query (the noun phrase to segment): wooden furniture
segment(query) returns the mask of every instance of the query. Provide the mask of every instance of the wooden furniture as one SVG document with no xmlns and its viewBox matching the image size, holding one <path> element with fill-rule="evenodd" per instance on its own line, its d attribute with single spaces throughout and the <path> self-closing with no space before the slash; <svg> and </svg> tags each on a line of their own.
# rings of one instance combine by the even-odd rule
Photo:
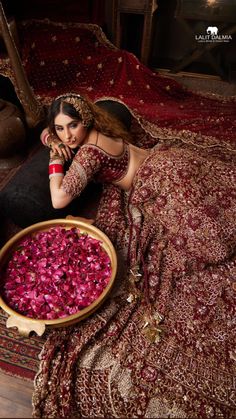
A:
<svg viewBox="0 0 236 419">
<path fill-rule="evenodd" d="M 26 76 L 21 60 L 20 55 L 9 25 L 1 2 L 0 3 L 0 32 L 4 42 L 7 52 L 13 71 L 15 79 L 14 86 L 25 112 L 25 118 L 27 123 L 30 128 L 35 127 L 44 117 L 44 111 L 42 107 L 38 102 L 34 94 Z"/>
<path fill-rule="evenodd" d="M 114 43 L 119 49 L 121 46 L 122 35 L 121 22 L 121 18 L 122 14 L 134 14 L 143 15 L 143 25 L 141 45 L 141 49 L 140 58 L 142 62 L 146 65 L 148 64 L 152 30 L 152 20 L 154 11 L 158 8 L 155 0 L 113 0 L 113 19 L 112 30 L 114 39 Z"/>
<path fill-rule="evenodd" d="M 225 44 L 221 40 L 220 36 L 232 36 L 236 31 L 235 17 L 236 13 L 236 3 L 230 0 L 201 0 L 196 4 L 196 0 L 178 0 L 175 12 L 175 16 L 185 28 L 188 35 L 193 39 L 192 50 L 184 56 L 176 66 L 171 70 L 174 72 L 179 72 L 193 62 L 203 55 L 206 57 L 209 63 L 215 71 L 222 79 L 226 79 L 227 77 L 224 71 L 212 54 L 213 49 Z M 194 21 L 200 21 L 205 23 L 205 30 L 201 35 L 203 39 L 202 43 L 198 41 L 197 35 L 194 31 Z M 216 32 L 219 36 L 218 40 L 214 39 L 209 36 L 209 39 L 204 39 L 205 35 L 211 33 L 207 30 L 211 28 L 216 30 Z"/>
<path fill-rule="evenodd" d="M 13 17 L 11 17 L 7 19 L 8 25 L 16 46 L 18 50 L 20 49 L 20 45 L 19 40 L 17 28 L 15 18 Z M 3 38 L 3 36 L 1 26 L 0 27 L 0 37 Z"/>
</svg>

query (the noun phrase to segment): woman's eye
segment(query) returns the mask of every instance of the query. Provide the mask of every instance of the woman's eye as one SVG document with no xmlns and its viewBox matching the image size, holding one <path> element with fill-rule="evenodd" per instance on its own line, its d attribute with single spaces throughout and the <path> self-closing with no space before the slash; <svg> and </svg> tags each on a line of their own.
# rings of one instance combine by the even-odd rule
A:
<svg viewBox="0 0 236 419">
<path fill-rule="evenodd" d="M 73 123 L 69 125 L 71 126 L 70 127 L 73 129 L 77 128 L 78 124 L 77 123 Z"/>
<path fill-rule="evenodd" d="M 61 127 L 55 127 L 55 131 L 62 131 L 64 129 Z"/>
</svg>

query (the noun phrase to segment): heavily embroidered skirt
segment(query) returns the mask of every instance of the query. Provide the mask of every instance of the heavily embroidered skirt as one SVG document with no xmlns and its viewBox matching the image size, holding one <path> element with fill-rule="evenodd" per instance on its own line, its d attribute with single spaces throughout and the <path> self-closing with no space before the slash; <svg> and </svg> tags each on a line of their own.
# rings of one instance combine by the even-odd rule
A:
<svg viewBox="0 0 236 419">
<path fill-rule="evenodd" d="M 214 417 L 235 418 L 235 385 L 234 376 L 236 355 L 234 337 L 235 320 L 234 316 L 236 267 L 236 170 L 234 154 L 217 148 L 205 149 L 183 144 L 171 145 L 166 144 L 152 150 L 136 175 L 133 188 L 127 195 L 114 188 L 108 188 L 97 222 L 116 243 L 120 250 L 120 270 L 112 296 L 97 313 L 79 325 L 50 333 L 41 355 L 41 368 L 36 378 L 33 401 L 34 417 L 110 417 L 128 418 L 141 417 L 210 418 Z"/>
</svg>

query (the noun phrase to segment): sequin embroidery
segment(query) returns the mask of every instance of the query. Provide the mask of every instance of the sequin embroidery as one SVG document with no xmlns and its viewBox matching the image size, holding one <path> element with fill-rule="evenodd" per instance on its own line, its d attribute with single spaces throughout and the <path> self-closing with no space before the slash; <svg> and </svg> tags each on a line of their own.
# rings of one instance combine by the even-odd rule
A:
<svg viewBox="0 0 236 419">
<path fill-rule="evenodd" d="M 122 179 L 126 175 L 129 164 L 129 145 L 124 142 L 124 150 L 120 155 L 114 156 L 106 152 L 97 145 L 89 144 L 83 145 L 77 152 L 69 169 L 66 173 L 62 183 L 62 187 L 64 191 L 74 197 L 79 196 L 81 192 L 87 184 L 90 181 L 94 178 L 101 182 L 116 182 Z"/>
</svg>

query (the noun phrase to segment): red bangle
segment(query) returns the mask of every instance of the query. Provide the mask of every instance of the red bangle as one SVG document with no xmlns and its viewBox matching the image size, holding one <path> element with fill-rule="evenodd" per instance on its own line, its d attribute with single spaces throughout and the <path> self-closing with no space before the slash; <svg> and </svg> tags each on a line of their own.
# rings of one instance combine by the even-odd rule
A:
<svg viewBox="0 0 236 419">
<path fill-rule="evenodd" d="M 63 166 L 64 165 L 58 164 L 50 164 L 49 167 L 49 175 L 51 174 L 58 173 L 62 173 L 62 174 L 64 173 Z"/>
</svg>

